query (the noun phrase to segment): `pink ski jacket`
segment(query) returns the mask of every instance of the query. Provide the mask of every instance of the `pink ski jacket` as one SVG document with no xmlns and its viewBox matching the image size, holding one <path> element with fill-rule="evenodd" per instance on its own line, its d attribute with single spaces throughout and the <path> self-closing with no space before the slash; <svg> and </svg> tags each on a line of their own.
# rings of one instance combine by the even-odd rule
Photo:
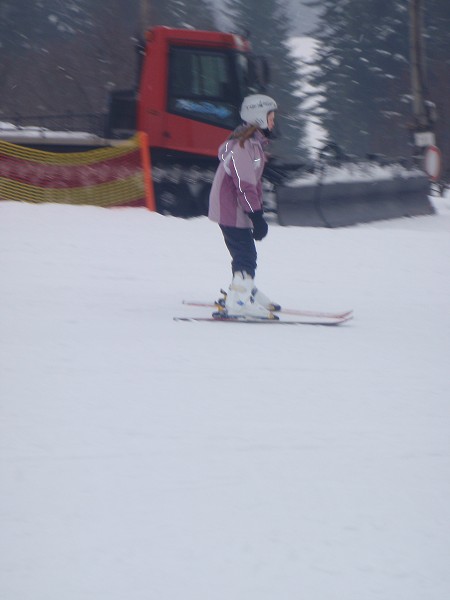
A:
<svg viewBox="0 0 450 600">
<path fill-rule="evenodd" d="M 220 162 L 215 175 L 210 193 L 209 212 L 208 217 L 221 225 L 242 228 L 249 228 L 253 226 L 248 214 L 263 209 L 262 188 L 262 176 L 266 160 L 264 148 L 268 141 L 263 134 L 257 130 L 252 137 L 245 141 L 242 148 L 238 139 L 229 139 L 220 146 L 218 154 Z"/>
</svg>

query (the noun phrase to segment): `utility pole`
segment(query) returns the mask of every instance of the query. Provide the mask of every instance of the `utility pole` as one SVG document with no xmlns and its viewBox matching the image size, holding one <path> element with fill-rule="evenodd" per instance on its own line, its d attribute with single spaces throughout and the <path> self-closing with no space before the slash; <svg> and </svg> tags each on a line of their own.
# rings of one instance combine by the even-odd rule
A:
<svg viewBox="0 0 450 600">
<path fill-rule="evenodd" d="M 420 155 L 425 147 L 435 144 L 434 125 L 436 118 L 436 112 L 434 103 L 426 99 L 427 90 L 426 81 L 426 68 L 425 47 L 423 31 L 423 22 L 424 4 L 425 0 L 410 0 L 410 53 L 411 75 L 411 83 L 413 110 L 413 121 L 412 128 L 414 135 L 414 144 Z"/>
<path fill-rule="evenodd" d="M 151 23 L 151 0 L 139 0 L 139 16 L 138 31 L 136 35 L 136 41 L 135 48 L 137 59 L 136 87 L 139 87 L 139 84 L 142 70 L 142 66 L 145 53 L 146 41 L 146 32 Z"/>
<path fill-rule="evenodd" d="M 151 11 L 150 0 L 140 0 L 140 30 L 142 38 L 145 34 L 145 32 L 149 26 L 151 21 Z"/>
</svg>

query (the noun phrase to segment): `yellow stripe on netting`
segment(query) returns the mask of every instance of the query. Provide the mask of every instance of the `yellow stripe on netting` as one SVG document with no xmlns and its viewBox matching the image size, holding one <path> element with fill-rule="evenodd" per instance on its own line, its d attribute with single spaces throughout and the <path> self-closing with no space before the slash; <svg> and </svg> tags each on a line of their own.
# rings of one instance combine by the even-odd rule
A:
<svg viewBox="0 0 450 600">
<path fill-rule="evenodd" d="M 29 148 L 16 144 L 0 140 L 0 157 L 3 155 L 42 164 L 63 165 L 85 165 L 120 157 L 137 150 L 139 146 L 138 136 L 135 136 L 114 147 L 100 148 L 92 150 L 68 153 L 51 152 Z"/>
<path fill-rule="evenodd" d="M 145 198 L 145 187 L 142 173 L 138 172 L 133 175 L 123 179 L 95 185 L 71 188 L 45 188 L 0 177 L 0 200 L 20 201 L 34 203 L 44 203 L 42 202 L 73 204 L 85 204 L 105 207 L 118 206 L 137 201 Z"/>
</svg>

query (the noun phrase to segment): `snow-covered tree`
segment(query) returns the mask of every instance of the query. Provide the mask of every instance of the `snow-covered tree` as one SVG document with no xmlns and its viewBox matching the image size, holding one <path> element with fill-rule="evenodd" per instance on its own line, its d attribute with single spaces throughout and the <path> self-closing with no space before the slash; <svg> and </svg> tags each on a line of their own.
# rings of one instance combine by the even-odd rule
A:
<svg viewBox="0 0 450 600">
<path fill-rule="evenodd" d="M 324 0 L 319 25 L 313 34 L 320 42 L 315 73 L 312 84 L 323 91 L 320 107 L 323 124 L 328 131 L 330 138 L 339 142 L 347 153 L 362 155 L 371 151 L 382 151 L 387 138 L 391 151 L 393 139 L 400 139 L 400 148 L 407 144 L 407 130 L 399 121 L 402 117 L 402 102 L 408 89 L 408 14 L 404 4 L 389 0 Z"/>
<path fill-rule="evenodd" d="M 319 102 L 322 121 L 331 138 L 339 142 L 347 153 L 361 155 L 371 152 L 409 156 L 411 144 L 411 108 L 409 3 L 398 0 L 322 0 L 313 3 L 322 7 L 319 23 L 313 35 L 321 42 L 312 83 L 323 92 L 322 98 Z M 450 17 L 447 0 L 426 0 L 425 7 L 424 34 L 426 38 L 428 81 L 428 99 L 437 103 L 441 122 L 436 127 L 442 132 L 449 114 L 448 101 L 443 99 L 449 96 L 449 70 L 450 50 L 448 44 L 448 32 L 450 28 Z M 440 134 L 444 147 L 449 134 Z"/>
<path fill-rule="evenodd" d="M 290 54 L 287 42 L 290 36 L 289 22 L 284 3 L 280 0 L 227 0 L 226 4 L 228 17 L 233 21 L 235 31 L 249 36 L 253 53 L 266 56 L 271 66 L 271 82 L 266 91 L 270 95 L 274 97 L 280 107 L 277 116 L 278 138 L 273 142 L 274 153 L 294 161 L 300 156 L 306 154 L 304 143 L 305 120 L 300 108 L 300 101 L 296 94 L 298 90 L 298 78 L 297 65 L 294 59 Z"/>
<path fill-rule="evenodd" d="M 144 27 L 160 24 L 184 27 L 213 28 L 213 12 L 207 0 L 98 0 L 35 0 L 0 0 L 0 117 L 28 115 L 41 115 L 70 112 L 79 113 L 100 113 L 106 109 L 108 89 L 132 87 L 136 80 L 137 65 L 135 44 Z M 142 13 L 147 6 L 150 22 L 142 24 Z"/>
<path fill-rule="evenodd" d="M 208 0 L 175 0 L 140 0 L 141 16 L 146 21 L 145 25 L 163 25 L 173 27 L 185 28 L 186 27 L 200 29 L 212 30 L 216 28 L 216 22 L 214 12 L 212 7 Z"/>
<path fill-rule="evenodd" d="M 40 115 L 71 112 L 101 112 L 105 105 L 108 86 L 113 85 L 129 85 L 134 75 L 132 67 L 135 59 L 132 37 L 132 32 L 136 30 L 137 16 L 125 0 L 98 0 L 94 4 L 88 0 L 72 0 L 69 4 L 64 0 L 51 0 L 31 2 L 27 0 L 3 0 L 1 9 L 7 20 L 0 19 L 0 39 L 9 41 L 0 48 L 2 76 L 0 80 L 0 116 Z"/>
</svg>

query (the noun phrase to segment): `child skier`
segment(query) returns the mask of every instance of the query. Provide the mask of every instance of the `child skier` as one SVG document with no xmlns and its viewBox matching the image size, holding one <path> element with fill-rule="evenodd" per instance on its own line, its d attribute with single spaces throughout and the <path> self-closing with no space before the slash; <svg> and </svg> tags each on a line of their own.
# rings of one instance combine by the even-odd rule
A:
<svg viewBox="0 0 450 600">
<path fill-rule="evenodd" d="M 215 175 L 210 193 L 209 218 L 219 224 L 232 259 L 232 269 L 233 277 L 225 303 L 226 315 L 232 317 L 276 318 L 272 311 L 279 310 L 280 306 L 272 303 L 266 296 L 255 287 L 254 280 L 257 263 L 257 254 L 254 240 L 260 241 L 267 235 L 268 227 L 263 215 L 262 177 L 266 159 L 264 148 L 268 143 L 267 134 L 273 129 L 277 104 L 271 97 L 255 93 L 243 99 L 240 115 L 245 124 L 238 127 L 220 147 L 218 154 L 220 162 Z"/>
</svg>

